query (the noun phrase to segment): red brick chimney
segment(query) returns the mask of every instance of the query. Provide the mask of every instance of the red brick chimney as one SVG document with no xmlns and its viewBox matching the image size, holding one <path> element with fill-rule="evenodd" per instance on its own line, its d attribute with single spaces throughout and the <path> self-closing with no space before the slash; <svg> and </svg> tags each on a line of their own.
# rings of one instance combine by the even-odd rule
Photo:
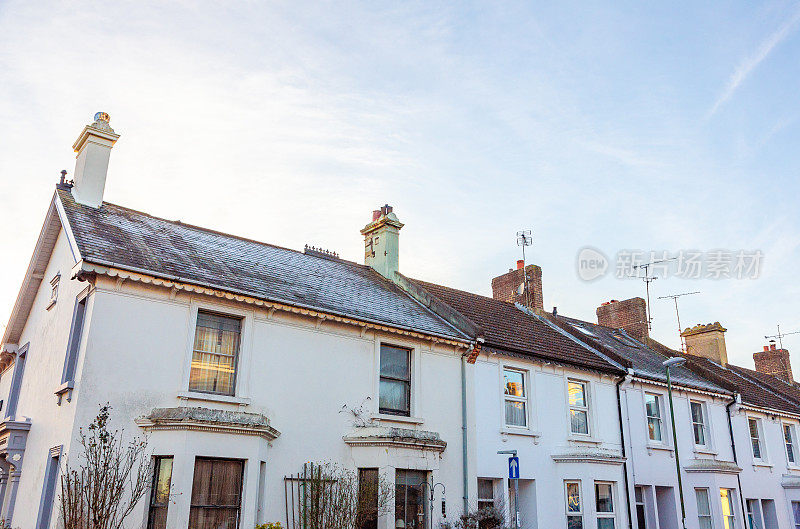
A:
<svg viewBox="0 0 800 529">
<path fill-rule="evenodd" d="M 788 349 L 776 348 L 776 344 L 772 343 L 768 346 L 764 346 L 763 351 L 754 353 L 753 357 L 755 364 L 756 371 L 777 377 L 791 383 L 793 379 L 789 353 Z"/>
<path fill-rule="evenodd" d="M 524 261 L 518 260 L 516 269 L 511 269 L 506 273 L 492 279 L 492 287 L 494 299 L 510 302 L 518 302 L 535 310 L 543 310 L 542 281 L 542 270 L 538 265 L 532 264 L 526 266 L 523 271 Z M 527 274 L 527 284 L 529 296 L 526 296 L 524 289 L 525 277 L 523 274 Z M 529 303 L 526 303 L 526 299 L 529 299 Z"/>
<path fill-rule="evenodd" d="M 623 329 L 631 336 L 641 341 L 649 337 L 645 300 L 640 297 L 636 297 L 622 301 L 614 300 L 604 303 L 596 309 L 598 324 L 609 327 Z"/>
</svg>

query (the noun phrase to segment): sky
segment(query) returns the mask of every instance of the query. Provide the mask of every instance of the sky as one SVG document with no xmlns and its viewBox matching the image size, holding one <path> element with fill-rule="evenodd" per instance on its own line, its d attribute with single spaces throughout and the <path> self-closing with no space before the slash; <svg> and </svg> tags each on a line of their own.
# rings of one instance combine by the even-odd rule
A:
<svg viewBox="0 0 800 529">
<path fill-rule="evenodd" d="M 682 326 L 719 321 L 727 328 L 728 359 L 746 367 L 776 329 L 800 331 L 800 284 L 794 269 L 800 260 L 800 120 L 800 4 L 794 1 L 746 2 L 327 2 L 35 2 L 0 0 L 0 157 L 3 269 L 0 285 L 0 325 L 6 324 L 61 170 L 74 171 L 73 142 L 97 110 L 107 112 L 120 138 L 112 153 L 104 200 L 161 216 L 301 250 L 307 244 L 329 248 L 354 261 L 363 260 L 361 229 L 378 206 L 389 203 L 405 226 L 401 234 L 401 270 L 405 275 L 491 296 L 490 279 L 509 270 L 522 255 L 514 237 L 518 229 L 533 230 L 527 259 L 542 266 L 545 309 L 593 321 L 599 304 L 646 294 L 642 280 L 616 277 L 615 258 L 641 250 L 647 263 L 651 252 L 761 253 L 757 278 L 685 278 L 670 272 L 651 283 L 652 336 L 668 345 L 679 347 L 674 304 L 658 296 L 700 291 L 679 301 Z M 577 254 L 588 246 L 610 258 L 608 274 L 589 283 L 577 274 Z M 800 336 L 783 338 L 800 374 Z"/>
</svg>

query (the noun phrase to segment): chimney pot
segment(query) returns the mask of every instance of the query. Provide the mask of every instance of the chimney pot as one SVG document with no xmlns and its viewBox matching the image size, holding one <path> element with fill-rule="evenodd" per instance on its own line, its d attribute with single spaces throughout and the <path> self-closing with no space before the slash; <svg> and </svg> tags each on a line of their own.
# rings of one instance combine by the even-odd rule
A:
<svg viewBox="0 0 800 529">
<path fill-rule="evenodd" d="M 373 222 L 378 220 L 380 218 L 381 214 L 381 210 L 379 208 L 378 210 L 374 210 L 372 216 L 372 220 Z"/>
<path fill-rule="evenodd" d="M 519 270 L 523 269 L 524 267 L 524 260 L 520 260 L 522 259 L 518 260 L 517 259 L 517 264 L 516 269 Z"/>
<path fill-rule="evenodd" d="M 769 351 L 769 347 L 767 346 L 763 346 L 763 351 L 765 352 Z"/>
<path fill-rule="evenodd" d="M 770 344 L 770 350 L 776 350 L 776 344 L 772 343 L 774 344 Z"/>
</svg>

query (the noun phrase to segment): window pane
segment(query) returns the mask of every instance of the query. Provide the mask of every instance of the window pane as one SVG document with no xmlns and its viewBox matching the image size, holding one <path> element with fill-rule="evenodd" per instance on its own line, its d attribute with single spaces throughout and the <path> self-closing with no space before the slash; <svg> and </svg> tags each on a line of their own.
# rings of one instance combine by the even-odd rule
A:
<svg viewBox="0 0 800 529">
<path fill-rule="evenodd" d="M 572 406 L 582 407 L 586 407 L 585 389 L 584 384 L 576 382 L 568 382 L 569 401 L 569 405 Z"/>
<path fill-rule="evenodd" d="M 507 425 L 526 427 L 526 410 L 525 403 L 514 401 L 505 401 L 505 420 Z"/>
<path fill-rule="evenodd" d="M 478 479 L 478 498 L 481 500 L 493 500 L 494 496 L 493 481 L 489 479 Z"/>
<path fill-rule="evenodd" d="M 510 395 L 518 397 L 525 397 L 524 378 L 523 373 L 509 370 L 504 371 L 505 386 L 504 390 L 506 395 Z"/>
<path fill-rule="evenodd" d="M 379 478 L 378 469 L 363 469 L 359 469 L 358 482 L 359 491 L 358 492 L 358 515 L 359 529 L 377 529 L 378 519 L 378 510 Z"/>
<path fill-rule="evenodd" d="M 650 439 L 654 441 L 662 441 L 663 437 L 662 438 L 661 420 L 654 418 L 648 418 L 648 434 Z"/>
<path fill-rule="evenodd" d="M 383 410 L 405 412 L 409 412 L 409 385 L 405 382 L 387 379 L 380 379 L 379 409 Z"/>
<path fill-rule="evenodd" d="M 567 483 L 566 487 L 567 497 L 567 512 L 581 512 L 580 491 L 579 483 Z"/>
<path fill-rule="evenodd" d="M 587 412 L 583 411 L 575 410 L 570 410 L 571 432 L 581 434 L 588 434 L 588 421 Z"/>
<path fill-rule="evenodd" d="M 568 520 L 567 527 L 569 529 L 583 529 L 582 517 L 578 516 L 568 516 Z"/>
<path fill-rule="evenodd" d="M 614 518 L 597 518 L 597 529 L 614 529 L 615 525 Z"/>
<path fill-rule="evenodd" d="M 380 374 L 383 376 L 408 380 L 410 371 L 410 350 L 386 345 L 381 345 L 380 366 Z"/>
<path fill-rule="evenodd" d="M 151 499 L 151 504 L 164 504 L 168 502 L 170 492 L 172 471 L 173 461 L 173 457 L 164 457 L 162 458 L 157 458 L 154 473 L 155 475 L 154 488 Z"/>
<path fill-rule="evenodd" d="M 601 513 L 610 513 L 614 512 L 612 492 L 612 488 L 610 484 L 601 484 L 595 484 L 596 506 L 596 512 Z"/>
<path fill-rule="evenodd" d="M 236 460 L 225 460 L 196 458 L 193 480 L 189 526 L 192 529 L 236 529 L 238 525 L 239 512 L 241 497 L 243 470 L 243 462 Z"/>
<path fill-rule="evenodd" d="M 694 437 L 694 441 L 696 445 L 705 445 L 705 433 L 703 425 L 699 424 L 694 424 L 693 427 Z"/>
<path fill-rule="evenodd" d="M 656 417 L 660 418 L 660 410 L 658 398 L 656 395 L 647 394 L 645 397 L 646 412 L 648 417 Z"/>
<path fill-rule="evenodd" d="M 800 502 L 794 501 L 792 503 L 792 510 L 795 524 L 800 524 Z"/>
<path fill-rule="evenodd" d="M 424 472 L 398 469 L 396 473 L 395 504 L 395 522 L 394 527 L 402 527 L 408 529 L 425 529 L 427 525 L 427 514 L 425 494 L 425 486 L 426 476 Z"/>
<path fill-rule="evenodd" d="M 704 421 L 702 404 L 697 402 L 691 402 L 691 409 L 692 419 L 694 423 L 704 424 Z"/>
<path fill-rule="evenodd" d="M 697 505 L 698 513 L 701 515 L 710 515 L 710 505 L 709 501 L 708 492 L 706 489 L 695 489 Z"/>
</svg>

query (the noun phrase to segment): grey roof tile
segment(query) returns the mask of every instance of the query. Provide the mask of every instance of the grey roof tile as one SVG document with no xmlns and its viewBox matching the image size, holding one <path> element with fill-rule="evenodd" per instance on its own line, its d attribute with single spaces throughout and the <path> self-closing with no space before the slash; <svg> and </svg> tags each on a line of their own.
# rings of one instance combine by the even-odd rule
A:
<svg viewBox="0 0 800 529">
<path fill-rule="evenodd" d="M 81 254 L 86 261 L 147 273 L 155 276 L 219 289 L 389 326 L 450 338 L 465 339 L 466 335 L 454 328 L 369 267 L 345 260 L 321 257 L 156 217 L 109 203 L 93 208 L 76 203 L 69 191 L 59 190 L 58 194 L 64 208 Z"/>
</svg>

